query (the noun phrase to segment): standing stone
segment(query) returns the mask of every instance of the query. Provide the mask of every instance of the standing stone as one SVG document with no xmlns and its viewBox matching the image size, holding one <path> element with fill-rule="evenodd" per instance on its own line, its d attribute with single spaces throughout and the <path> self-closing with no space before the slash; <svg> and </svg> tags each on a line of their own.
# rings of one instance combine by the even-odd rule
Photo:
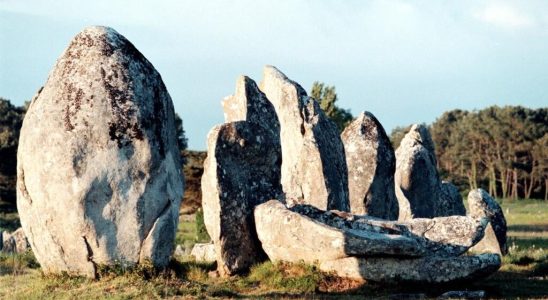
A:
<svg viewBox="0 0 548 300">
<path fill-rule="evenodd" d="M 316 101 L 307 97 L 305 90 L 299 85 L 289 79 L 282 73 L 274 67 L 267 65 L 264 69 L 264 77 L 260 87 L 274 107 L 280 123 L 280 135 L 282 154 L 281 183 L 288 203 L 308 203 L 322 209 L 335 209 L 346 211 L 350 209 L 348 199 L 348 185 L 346 161 L 344 157 L 344 148 L 336 126 L 323 112 Z"/>
<path fill-rule="evenodd" d="M 399 206 L 399 219 L 404 220 L 412 218 L 431 218 L 439 216 L 464 215 L 465 211 L 461 196 L 453 185 L 441 182 L 439 176 L 436 165 L 437 165 L 434 149 L 434 144 L 427 128 L 423 125 L 414 124 L 405 136 L 396 152 L 395 188 Z"/>
<path fill-rule="evenodd" d="M 442 181 L 440 187 L 440 201 L 437 216 L 444 216 L 459 215 L 463 216 L 466 215 L 466 209 L 464 205 L 462 197 L 458 189 L 455 185 L 451 183 L 446 181 Z"/>
<path fill-rule="evenodd" d="M 279 126 L 273 108 L 251 79 L 244 77 L 238 80 L 236 94 L 226 99 L 224 104 L 227 121 L 240 121 L 222 124 L 213 128 L 208 135 L 208 152 L 204 167 L 204 173 L 202 177 L 202 203 L 206 228 L 214 244 L 218 270 L 221 275 L 229 275 L 247 270 L 251 266 L 266 257 L 257 238 L 252 214 L 255 206 L 271 199 L 279 197 L 282 193 L 280 177 L 281 152 L 278 131 Z"/>
<path fill-rule="evenodd" d="M 160 75 L 149 61 L 125 38 L 112 29 L 104 27 L 89 27 L 78 34 L 58 60 L 45 85 L 33 99 L 24 120 L 19 140 L 18 161 L 17 203 L 22 225 L 36 257 L 45 273 L 67 273 L 95 277 L 97 265 L 116 265 L 131 266 L 148 260 L 158 267 L 166 266 L 169 262 L 178 221 L 178 213 L 183 191 L 183 180 L 175 130 L 173 104 Z"/>
<path fill-rule="evenodd" d="M 22 228 L 19 228 L 11 234 L 6 232 L 0 232 L 0 250 L 5 253 L 23 253 L 27 251 L 30 247 L 28 241 Z"/>
<path fill-rule="evenodd" d="M 348 174 L 349 197 L 352 214 L 365 214 L 383 219 L 394 220 L 398 219 L 398 204 L 394 190 L 394 176 L 396 161 L 394 151 L 390 141 L 379 121 L 370 112 L 362 112 L 356 119 L 346 127 L 341 136 L 344 144 Z"/>
<path fill-rule="evenodd" d="M 490 222 L 489 226 L 486 230 L 484 238 L 470 251 L 474 252 L 490 252 L 504 255 L 508 253 L 507 240 L 507 226 L 503 211 L 499 204 L 483 189 L 477 189 L 469 192 L 468 197 L 469 215 L 474 218 L 488 218 Z"/>
</svg>

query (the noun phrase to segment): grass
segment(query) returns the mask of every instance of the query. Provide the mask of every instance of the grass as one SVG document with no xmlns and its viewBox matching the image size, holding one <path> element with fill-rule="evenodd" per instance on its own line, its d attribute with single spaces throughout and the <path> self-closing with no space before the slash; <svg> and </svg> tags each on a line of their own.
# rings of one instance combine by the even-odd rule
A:
<svg viewBox="0 0 548 300">
<path fill-rule="evenodd" d="M 10 231 L 14 231 L 21 226 L 19 220 L 18 214 L 15 212 L 1 212 L 0 210 L 0 231 L 6 230 L 12 232 Z"/>
<path fill-rule="evenodd" d="M 128 299 L 133 298 L 221 298 L 256 297 L 263 298 L 278 297 L 351 298 L 397 296 L 405 294 L 425 293 L 429 296 L 435 296 L 449 290 L 486 290 L 489 297 L 502 298 L 548 298 L 548 203 L 540 201 L 517 201 L 505 200 L 502 204 L 508 223 L 508 231 L 510 250 L 508 255 L 503 258 L 503 266 L 498 272 L 486 279 L 473 283 L 448 286 L 409 286 L 366 283 L 341 278 L 320 272 L 315 266 L 302 263 L 263 262 L 251 268 L 249 274 L 227 278 L 220 278 L 208 275 L 216 269 L 214 264 L 197 263 L 184 256 L 174 259 L 166 270 L 158 271 L 147 267 L 132 269 L 105 268 L 101 270 L 101 279 L 94 280 L 78 277 L 43 275 L 30 252 L 22 255 L 0 255 L 0 298 L 18 299 L 53 298 L 57 299 L 90 298 Z M 181 216 L 176 242 L 189 249 L 197 242 L 202 242 L 205 238 L 200 233 L 193 216 Z M 0 214 L 0 224 L 13 224 L 17 217 L 12 214 Z"/>
</svg>

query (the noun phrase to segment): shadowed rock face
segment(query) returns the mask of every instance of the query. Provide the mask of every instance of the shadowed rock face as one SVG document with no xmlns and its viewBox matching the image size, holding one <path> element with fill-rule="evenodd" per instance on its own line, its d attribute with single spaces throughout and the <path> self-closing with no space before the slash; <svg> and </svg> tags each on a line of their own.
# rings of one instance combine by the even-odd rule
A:
<svg viewBox="0 0 548 300">
<path fill-rule="evenodd" d="M 218 270 L 224 276 L 244 271 L 266 257 L 257 239 L 252 213 L 255 206 L 273 198 L 280 198 L 282 193 L 280 181 L 281 152 L 279 138 L 278 122 L 273 108 L 251 79 L 242 76 L 238 81 L 235 95 L 226 98 L 223 104 L 227 121 L 233 121 L 212 128 L 208 136 L 208 152 L 204 167 L 204 173 L 202 177 L 202 204 L 204 211 L 204 221 L 209 234 L 214 244 Z"/>
<path fill-rule="evenodd" d="M 477 189 L 469 192 L 468 197 L 469 215 L 474 218 L 485 218 L 489 219 L 490 223 L 484 238 L 471 250 L 477 252 L 490 252 L 504 255 L 508 253 L 507 238 L 507 226 L 503 211 L 499 204 L 483 189 Z"/>
<path fill-rule="evenodd" d="M 351 210 L 352 214 L 364 214 L 390 220 L 398 219 L 398 204 L 394 190 L 394 176 L 396 161 L 392 145 L 379 121 L 370 112 L 362 112 L 356 119 L 346 127 L 341 136 L 344 144 L 348 174 L 348 185 Z"/>
<path fill-rule="evenodd" d="M 436 161 L 433 142 L 427 128 L 423 125 L 418 125 L 414 124 L 411 128 L 402 141 L 396 152 L 395 188 L 399 206 L 399 219 L 404 220 L 412 218 L 431 218 L 439 216 L 464 215 L 465 211 L 464 205 L 456 187 L 449 183 L 440 181 L 436 165 Z"/>
<path fill-rule="evenodd" d="M 323 209 L 349 210 L 347 172 L 344 150 L 336 125 L 326 117 L 316 101 L 307 97 L 306 93 L 302 87 L 289 79 L 275 67 L 267 66 L 264 70 L 264 77 L 260 87 L 274 107 L 280 123 L 280 137 L 282 153 L 281 182 L 286 199 L 288 203 L 308 203 Z"/>
<path fill-rule="evenodd" d="M 183 192 L 183 181 L 174 124 L 173 104 L 160 76 L 151 64 L 129 41 L 112 29 L 104 27 L 90 27 L 77 34 L 57 62 L 44 86 L 33 99 L 25 118 L 19 140 L 18 163 L 17 203 L 23 229 L 44 272 L 49 273 L 65 272 L 93 277 L 97 264 L 106 265 L 116 264 L 133 265 L 148 259 L 156 266 L 166 266 L 169 260 L 178 220 L 178 212 Z"/>
<path fill-rule="evenodd" d="M 474 256 L 464 256 L 454 257 L 432 256 L 412 259 L 408 258 L 368 258 L 350 257 L 332 261 L 327 261 L 320 263 L 319 269 L 328 272 L 333 272 L 339 276 L 378 282 L 401 282 L 429 284 L 442 283 L 449 283 L 457 281 L 471 281 L 485 277 L 497 271 L 501 265 L 501 259 L 499 255 L 493 254 L 482 254 Z"/>
</svg>

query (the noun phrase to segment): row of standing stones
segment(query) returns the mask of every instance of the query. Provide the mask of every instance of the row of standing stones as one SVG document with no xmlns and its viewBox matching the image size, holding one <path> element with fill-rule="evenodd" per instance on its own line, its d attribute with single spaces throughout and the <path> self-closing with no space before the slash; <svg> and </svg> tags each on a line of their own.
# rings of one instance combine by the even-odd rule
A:
<svg viewBox="0 0 548 300">
<path fill-rule="evenodd" d="M 274 67 L 266 65 L 261 83 L 257 85 L 252 79 L 243 76 L 238 79 L 235 94 L 222 100 L 226 123 L 213 127 L 208 136 L 208 151 L 202 179 L 202 201 L 206 227 L 212 239 L 209 249 L 202 244 L 196 254 L 216 258 L 219 274 L 225 276 L 247 271 L 252 265 L 266 259 L 294 262 L 301 261 L 318 264 L 321 270 L 333 272 L 341 276 L 374 281 L 404 281 L 430 283 L 470 280 L 490 274 L 501 266 L 500 255 L 506 251 L 506 225 L 500 206 L 483 190 L 471 191 L 468 198 L 469 208 L 468 216 L 458 189 L 450 183 L 439 181 L 433 142 L 426 127 L 414 124 L 395 153 L 382 126 L 371 113 L 364 112 L 346 128 L 340 136 L 336 127 L 324 114 L 315 100 L 307 96 L 303 88 Z"/>
<path fill-rule="evenodd" d="M 457 187 L 439 180 L 432 141 L 425 126 L 413 126 L 395 153 L 382 126 L 371 113 L 364 112 L 339 135 L 336 127 L 324 114 L 315 100 L 308 97 L 304 89 L 273 67 L 267 66 L 260 86 L 248 77 L 239 77 L 234 95 L 224 99 L 225 123 L 214 127 L 208 135 L 208 151 L 202 183 L 204 219 L 213 243 L 202 247 L 213 251 L 220 275 L 230 275 L 248 270 L 251 265 L 266 259 L 317 263 L 321 269 L 343 276 L 378 281 L 446 282 L 481 277 L 496 271 L 501 265 L 500 255 L 506 251 L 506 224 L 499 205 L 483 190 L 472 190 L 468 196 L 469 212 L 467 216 Z M 23 230 L 36 257 L 45 273 L 66 273 L 96 277 L 99 265 L 133 266 L 147 261 L 158 267 L 166 267 L 172 254 L 180 203 L 184 189 L 175 131 L 173 104 L 158 72 L 129 41 L 112 29 L 104 27 L 90 27 L 77 34 L 57 62 L 46 83 L 32 100 L 21 129 L 18 156 L 17 204 Z"/>
</svg>

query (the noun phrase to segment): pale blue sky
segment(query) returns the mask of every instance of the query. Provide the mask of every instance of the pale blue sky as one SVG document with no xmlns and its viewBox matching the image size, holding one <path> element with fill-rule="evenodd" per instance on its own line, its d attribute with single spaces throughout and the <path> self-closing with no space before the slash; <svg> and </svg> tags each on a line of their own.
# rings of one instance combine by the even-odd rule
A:
<svg viewBox="0 0 548 300">
<path fill-rule="evenodd" d="M 78 1 L 0 0 L 0 95 L 20 104 L 29 99 L 45 81 L 56 60 L 74 35 L 87 25 L 104 25 L 112 27 L 125 36 L 150 60 L 161 74 L 172 97 L 177 112 L 182 116 L 191 149 L 204 149 L 206 136 L 211 127 L 223 121 L 220 102 L 223 97 L 233 93 L 236 77 L 243 73 L 260 82 L 263 64 L 273 64 L 309 91 L 312 81 L 318 80 L 336 86 L 341 107 L 350 108 L 354 115 L 366 109 L 377 116 L 388 132 L 395 126 L 421 122 L 431 122 L 444 111 L 455 108 L 477 109 L 492 105 L 522 105 L 532 107 L 548 106 L 548 1 L 251 1 Z"/>
</svg>

